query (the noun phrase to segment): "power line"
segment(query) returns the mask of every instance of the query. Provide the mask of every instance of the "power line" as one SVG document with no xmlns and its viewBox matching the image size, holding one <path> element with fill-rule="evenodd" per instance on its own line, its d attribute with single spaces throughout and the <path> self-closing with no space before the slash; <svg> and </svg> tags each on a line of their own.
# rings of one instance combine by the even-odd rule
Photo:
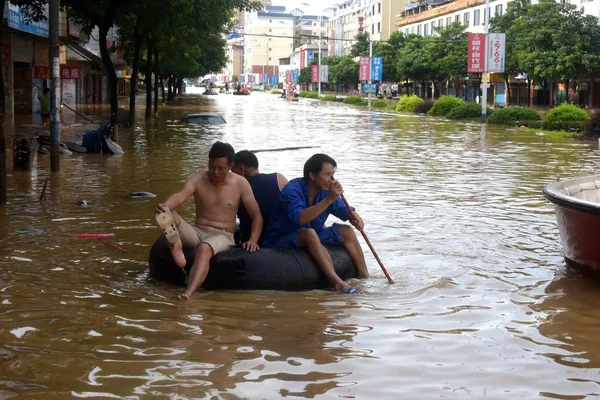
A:
<svg viewBox="0 0 600 400">
<path fill-rule="evenodd" d="M 274 38 L 283 38 L 287 39 L 306 38 L 319 39 L 319 35 L 306 35 L 306 34 L 291 36 L 284 35 L 262 34 L 243 33 L 235 32 L 226 32 L 226 34 L 237 34 L 241 36 L 252 36 Z M 334 41 L 355 42 L 359 41 L 356 39 L 331 38 L 327 36 L 321 36 L 321 40 Z M 380 40 L 373 40 L 373 42 L 384 43 L 388 43 L 388 41 Z"/>
</svg>

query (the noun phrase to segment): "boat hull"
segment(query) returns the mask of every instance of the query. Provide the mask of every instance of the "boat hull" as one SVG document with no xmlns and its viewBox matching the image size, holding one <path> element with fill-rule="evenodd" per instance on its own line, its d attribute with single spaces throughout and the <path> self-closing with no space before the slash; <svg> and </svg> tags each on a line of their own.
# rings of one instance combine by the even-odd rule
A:
<svg viewBox="0 0 600 400">
<path fill-rule="evenodd" d="M 600 228 L 600 175 L 584 177 L 564 180 L 547 185 L 543 191 L 545 197 L 554 205 L 561 243 L 564 253 L 565 260 L 569 266 L 579 269 L 586 273 L 590 273 L 600 278 Z"/>
</svg>

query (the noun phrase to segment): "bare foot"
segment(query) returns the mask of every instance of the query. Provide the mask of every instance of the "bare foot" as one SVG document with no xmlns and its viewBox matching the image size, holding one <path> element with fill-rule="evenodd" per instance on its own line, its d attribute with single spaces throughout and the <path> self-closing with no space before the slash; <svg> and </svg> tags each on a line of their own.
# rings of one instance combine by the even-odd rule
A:
<svg viewBox="0 0 600 400">
<path fill-rule="evenodd" d="M 186 294 L 188 293 L 184 293 L 177 296 L 177 300 L 184 301 L 190 300 L 190 295 Z"/>
<path fill-rule="evenodd" d="M 179 241 L 170 246 L 171 253 L 174 260 L 176 264 L 177 265 L 181 268 L 185 268 L 186 264 L 186 260 L 183 251 L 182 243 L 183 242 Z"/>
</svg>

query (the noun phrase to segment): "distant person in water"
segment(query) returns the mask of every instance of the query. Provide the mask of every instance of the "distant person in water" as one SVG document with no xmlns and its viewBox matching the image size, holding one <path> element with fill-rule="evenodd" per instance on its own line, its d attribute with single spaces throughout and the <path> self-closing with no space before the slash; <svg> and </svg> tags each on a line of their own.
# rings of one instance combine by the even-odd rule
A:
<svg viewBox="0 0 600 400">
<path fill-rule="evenodd" d="M 235 152 L 231 145 L 221 142 L 217 142 L 210 148 L 208 170 L 189 178 L 181 189 L 156 207 L 156 219 L 168 241 L 174 260 L 179 267 L 184 268 L 186 264 L 183 247 L 193 247 L 195 251 L 195 258 L 189 273 L 186 291 L 178 296 L 178 300 L 189 300 L 205 280 L 209 270 L 211 257 L 234 246 L 234 229 L 239 205 L 243 204 L 251 220 L 250 235 L 241 246 L 248 251 L 253 252 L 259 250 L 258 242 L 262 229 L 263 223 L 259 208 L 250 185 L 246 179 L 230 171 L 234 161 Z M 191 224 L 182 219 L 176 210 L 188 199 L 193 196 L 195 201 L 196 215 L 195 223 Z"/>
<path fill-rule="evenodd" d="M 324 225 L 330 213 L 344 221 L 349 220 L 357 229 L 362 230 L 365 224 L 357 213 L 349 211 L 340 197 L 343 193 L 343 189 L 339 181 L 335 180 L 334 175 L 337 164 L 332 158 L 324 154 L 315 154 L 305 162 L 303 177 L 291 180 L 283 189 L 275 206 L 272 211 L 268 227 L 261 243 L 265 247 L 281 247 L 286 248 L 305 247 L 332 284 L 334 289 L 346 293 L 357 293 L 358 291 L 346 283 L 336 274 L 331 256 L 323 244 L 342 244 L 348 252 L 357 268 L 359 278 L 368 278 L 368 271 L 362 250 L 352 226 L 335 224 L 330 227 Z"/>
<path fill-rule="evenodd" d="M 273 173 L 265 174 L 259 172 L 259 163 L 255 154 L 248 150 L 243 150 L 235 154 L 235 160 L 231 171 L 246 178 L 252 188 L 254 196 L 258 204 L 263 221 L 263 227 L 261 236 L 266 231 L 270 218 L 272 210 L 278 199 L 281 191 L 289 181 L 280 173 Z M 240 204 L 238 211 L 238 216 L 240 223 L 240 230 L 242 242 L 251 236 L 252 219 L 249 214 L 244 205 Z"/>
</svg>

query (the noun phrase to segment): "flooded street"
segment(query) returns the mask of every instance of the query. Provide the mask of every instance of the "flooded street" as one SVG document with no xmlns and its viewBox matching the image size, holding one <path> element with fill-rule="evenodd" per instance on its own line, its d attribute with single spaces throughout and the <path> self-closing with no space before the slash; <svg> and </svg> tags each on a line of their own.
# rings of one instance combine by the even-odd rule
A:
<svg viewBox="0 0 600 400">
<path fill-rule="evenodd" d="M 537 398 L 577 399 L 600 396 L 600 285 L 565 270 L 553 208 L 540 193 L 543 186 L 557 178 L 587 174 L 599 170 L 598 144 L 517 132 L 498 127 L 368 111 L 339 104 L 302 99 L 295 104 L 261 92 L 247 96 L 201 96 L 161 110 L 156 121 L 145 123 L 141 104 L 136 129 L 121 129 L 119 142 L 126 153 L 123 157 L 94 154 L 62 156 L 60 173 L 51 177 L 46 203 L 37 201 L 50 166 L 49 155 L 38 155 L 38 166 L 31 173 L 9 172 L 9 204 L 0 210 L 0 398 L 211 398 L 228 399 L 320 398 L 392 399 Z M 305 159 L 319 151 L 335 157 L 346 197 L 365 220 L 365 230 L 396 283 L 390 286 L 361 238 L 372 278 L 354 282 L 364 294 L 349 296 L 324 291 L 290 292 L 228 291 L 200 292 L 186 304 L 173 300 L 182 289 L 147 278 L 147 251 L 160 232 L 154 221 L 154 205 L 178 189 L 185 179 L 206 166 L 209 147 L 217 140 L 228 141 L 237 151 L 311 145 L 316 148 L 258 153 L 261 172 L 281 172 L 290 179 L 301 175 Z M 185 113 L 201 111 L 220 113 L 229 124 L 208 128 L 179 123 Z M 85 232 L 115 233 L 113 240 L 126 254 L 100 240 L 75 238 Z M 129 199 L 125 195 L 136 190 L 157 193 L 157 199 Z M 193 205 L 188 201 L 182 214 L 189 219 L 193 216 Z M 86 199 L 88 208 L 75 204 Z"/>
</svg>

